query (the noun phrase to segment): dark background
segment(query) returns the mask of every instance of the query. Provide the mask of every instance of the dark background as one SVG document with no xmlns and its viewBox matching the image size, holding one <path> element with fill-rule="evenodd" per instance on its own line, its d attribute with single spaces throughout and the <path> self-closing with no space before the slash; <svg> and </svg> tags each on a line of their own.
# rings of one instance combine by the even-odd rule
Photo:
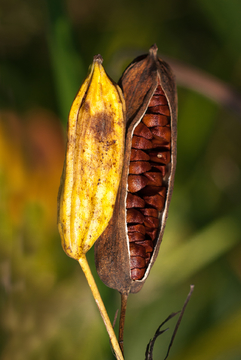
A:
<svg viewBox="0 0 241 360">
<path fill-rule="evenodd" d="M 179 104 L 178 137 L 178 161 L 174 191 L 165 233 L 159 256 L 142 291 L 129 297 L 125 334 L 125 356 L 127 360 L 143 359 L 146 345 L 161 322 L 172 312 L 181 309 L 191 284 L 195 284 L 195 290 L 188 306 L 170 355 L 170 360 L 239 360 L 241 356 L 241 191 L 241 154 L 240 150 L 241 126 L 240 96 L 235 106 L 233 89 L 241 94 L 241 2 L 237 0 L 156 1 L 130 0 L 45 1 L 37 0 L 0 0 L 0 269 L 1 273 L 0 310 L 0 357 L 4 360 L 12 360 L 113 359 L 105 329 L 85 279 L 77 262 L 67 257 L 61 247 L 56 224 L 56 199 L 64 157 L 66 125 L 69 110 L 74 97 L 84 78 L 95 54 L 103 55 L 105 70 L 117 82 L 125 67 L 137 56 L 146 52 L 154 42 L 158 45 L 160 56 L 185 65 L 188 73 L 194 68 L 204 71 L 201 76 L 205 81 L 204 88 L 192 81 L 187 84 L 181 78 L 182 73 L 173 62 L 173 69 L 177 76 Z M 120 304 L 119 294 L 103 285 L 95 273 L 92 249 L 88 256 L 111 320 Z M 174 318 L 169 325 L 171 329 L 157 340 L 153 360 L 163 359 L 175 324 Z M 211 95 L 206 76 L 210 76 L 217 87 Z M 222 86 L 228 93 L 221 100 L 218 90 Z"/>
</svg>

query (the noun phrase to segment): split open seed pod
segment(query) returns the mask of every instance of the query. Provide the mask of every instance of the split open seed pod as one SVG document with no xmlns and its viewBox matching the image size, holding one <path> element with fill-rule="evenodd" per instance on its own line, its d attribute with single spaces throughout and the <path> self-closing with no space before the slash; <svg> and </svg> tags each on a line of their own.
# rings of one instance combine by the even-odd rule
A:
<svg viewBox="0 0 241 360">
<path fill-rule="evenodd" d="M 117 290 L 122 294 L 135 293 L 141 289 L 149 274 L 158 254 L 168 214 L 168 210 L 172 193 L 176 163 L 177 115 L 177 98 L 175 81 L 171 70 L 167 63 L 158 58 L 156 44 L 150 48 L 149 54 L 137 58 L 130 64 L 123 74 L 119 82 L 124 94 L 126 105 L 126 135 L 123 171 L 113 215 L 107 227 L 95 244 L 95 259 L 97 271 L 102 281 L 108 286 Z"/>
</svg>

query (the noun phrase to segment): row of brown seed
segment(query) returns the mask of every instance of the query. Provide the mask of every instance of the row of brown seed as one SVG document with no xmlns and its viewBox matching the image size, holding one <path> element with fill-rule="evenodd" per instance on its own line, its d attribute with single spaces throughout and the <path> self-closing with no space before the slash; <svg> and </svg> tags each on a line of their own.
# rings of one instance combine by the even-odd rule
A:
<svg viewBox="0 0 241 360">
<path fill-rule="evenodd" d="M 133 134 L 131 154 L 128 179 L 128 191 L 126 204 L 127 212 L 127 224 L 130 253 L 131 278 L 134 280 L 140 280 L 144 275 L 156 243 L 161 214 L 165 205 L 166 191 L 166 186 L 163 182 L 163 178 L 166 173 L 166 166 L 170 161 L 171 136 L 170 119 L 170 112 L 165 95 L 160 85 L 158 85 L 147 110 L 141 121 L 136 127 Z"/>
</svg>

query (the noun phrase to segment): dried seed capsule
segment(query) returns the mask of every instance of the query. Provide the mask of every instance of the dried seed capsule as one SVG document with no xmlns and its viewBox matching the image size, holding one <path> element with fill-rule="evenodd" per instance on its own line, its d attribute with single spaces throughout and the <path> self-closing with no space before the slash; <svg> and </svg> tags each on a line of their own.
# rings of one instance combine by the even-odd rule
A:
<svg viewBox="0 0 241 360">
<path fill-rule="evenodd" d="M 128 67 L 121 78 L 120 83 L 125 97 L 127 109 L 127 127 L 125 149 L 125 159 L 121 183 L 112 219 L 107 228 L 96 243 L 95 250 L 95 255 L 97 271 L 104 284 L 116 289 L 123 294 L 139 291 L 144 283 L 157 256 L 164 231 L 173 185 L 176 161 L 176 94 L 175 83 L 169 66 L 157 57 L 157 49 L 154 45 L 150 50 L 149 55 L 138 58 Z M 130 234 L 134 231 L 128 231 L 129 226 L 128 222 L 130 210 L 137 211 L 143 215 L 142 223 L 137 223 L 137 216 L 132 216 L 133 226 L 140 225 L 145 227 L 145 241 L 151 241 L 154 247 L 147 248 L 152 251 L 145 252 L 145 266 L 141 269 L 137 247 L 130 248 L 133 244 L 146 248 L 142 244 L 130 241 L 128 234 L 133 238 Z M 127 190 L 145 201 L 144 212 L 150 208 L 157 212 L 157 216 L 144 215 L 143 210 L 139 211 L 135 208 L 127 209 Z M 130 174 L 131 160 L 149 162 L 151 166 L 151 171 L 141 173 L 140 175 Z M 143 123 L 152 133 L 152 138 L 145 138 L 140 129 L 144 128 Z M 159 181 L 162 177 L 163 181 L 160 186 L 148 185 L 148 181 Z M 151 129 L 157 127 L 167 127 L 159 137 L 160 129 Z M 158 175 L 146 175 L 150 172 Z M 159 112 L 167 113 L 163 115 Z"/>
<path fill-rule="evenodd" d="M 70 110 L 68 125 L 68 134 L 66 155 L 58 198 L 58 227 L 61 237 L 63 248 L 67 255 L 77 260 L 87 252 L 104 230 L 112 216 L 122 171 L 123 164 L 125 127 L 124 119 L 124 100 L 120 88 L 109 79 L 102 66 L 102 59 L 99 54 L 94 59 L 90 72 L 77 95 Z"/>
</svg>

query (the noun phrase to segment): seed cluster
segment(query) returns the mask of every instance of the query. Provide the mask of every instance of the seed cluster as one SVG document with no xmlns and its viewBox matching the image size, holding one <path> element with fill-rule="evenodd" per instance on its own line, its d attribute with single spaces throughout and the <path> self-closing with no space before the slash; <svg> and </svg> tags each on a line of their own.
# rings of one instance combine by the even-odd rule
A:
<svg viewBox="0 0 241 360">
<path fill-rule="evenodd" d="M 171 143 L 170 112 L 166 97 L 160 85 L 158 85 L 150 102 L 147 110 L 141 121 L 136 127 L 133 134 L 128 180 L 128 190 L 126 203 L 127 213 L 127 224 L 130 253 L 130 258 L 131 278 L 134 280 L 140 280 L 144 275 L 152 254 L 158 235 L 158 231 L 160 224 L 161 215 L 165 205 L 167 185 L 163 179 L 167 172 L 167 164 L 170 164 L 171 156 L 170 150 Z"/>
</svg>

